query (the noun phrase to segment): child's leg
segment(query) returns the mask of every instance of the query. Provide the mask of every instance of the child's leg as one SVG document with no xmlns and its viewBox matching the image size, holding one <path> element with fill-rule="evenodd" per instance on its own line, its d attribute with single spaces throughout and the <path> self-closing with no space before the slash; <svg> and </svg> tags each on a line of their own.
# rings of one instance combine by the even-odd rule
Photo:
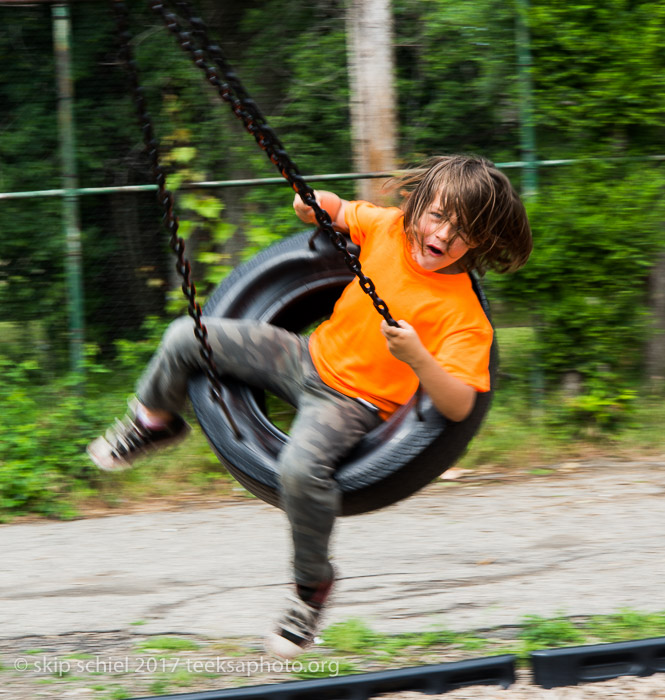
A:
<svg viewBox="0 0 665 700">
<path fill-rule="evenodd" d="M 279 464 L 283 504 L 291 522 L 294 533 L 296 582 L 304 586 L 316 585 L 331 578 L 331 569 L 327 555 L 329 536 L 340 505 L 340 493 L 333 476 L 335 467 L 344 456 L 367 432 L 380 423 L 378 414 L 352 398 L 343 395 L 324 384 L 313 366 L 305 339 L 271 324 L 227 319 L 203 318 L 219 372 L 271 391 L 297 406 L 298 413 L 291 428 L 289 441 L 280 455 Z M 198 344 L 192 332 L 193 322 L 185 317 L 170 326 L 158 350 L 139 382 L 137 396 L 146 407 L 178 413 L 185 402 L 189 376 L 203 367 Z"/>
<path fill-rule="evenodd" d="M 131 411 L 127 418 L 89 445 L 88 452 L 97 465 L 106 470 L 124 469 L 148 450 L 172 443 L 182 438 L 187 431 L 187 426 L 179 415 L 187 399 L 187 385 L 190 377 L 204 368 L 204 362 L 200 354 L 200 345 L 193 333 L 194 325 L 192 319 L 184 317 L 171 324 L 167 330 L 158 349 L 139 381 L 137 389 L 138 402 L 130 407 Z M 272 391 L 288 401 L 295 403 L 302 390 L 303 357 L 307 356 L 306 341 L 295 334 L 267 323 L 205 317 L 203 321 L 206 326 L 216 365 L 220 373 Z M 160 425 L 159 417 L 166 422 Z"/>
<path fill-rule="evenodd" d="M 329 542 L 335 519 L 340 510 L 341 494 L 333 475 L 338 463 L 366 433 L 380 423 L 379 415 L 353 399 L 342 395 L 325 386 L 314 371 L 306 383 L 305 393 L 301 399 L 298 415 L 291 428 L 289 441 L 282 451 L 279 459 L 282 502 L 291 524 L 294 549 L 294 567 L 297 595 L 290 598 L 287 608 L 278 624 L 276 632 L 268 637 L 267 644 L 271 651 L 287 658 L 295 656 L 313 641 L 318 625 L 321 609 L 330 590 L 334 574 L 329 558 Z"/>
<path fill-rule="evenodd" d="M 381 422 L 378 415 L 355 400 L 328 389 L 321 382 L 321 386 L 308 387 L 301 401 L 298 414 L 291 428 L 289 441 L 280 454 L 279 461 L 282 503 L 291 523 L 293 533 L 295 578 L 298 585 L 313 587 L 332 578 L 332 568 L 328 558 L 328 545 L 335 518 L 340 512 L 341 492 L 333 476 L 336 467 L 343 458 L 364 435 Z"/>
<path fill-rule="evenodd" d="M 216 366 L 220 373 L 272 391 L 292 402 L 298 399 L 302 380 L 302 359 L 306 352 L 306 342 L 297 335 L 270 324 L 253 321 L 203 317 Z M 200 353 L 201 347 L 193 332 L 193 321 L 186 316 L 170 324 L 156 353 L 138 382 L 137 395 L 140 401 L 149 408 L 179 413 L 186 403 L 188 378 L 206 368 Z"/>
</svg>

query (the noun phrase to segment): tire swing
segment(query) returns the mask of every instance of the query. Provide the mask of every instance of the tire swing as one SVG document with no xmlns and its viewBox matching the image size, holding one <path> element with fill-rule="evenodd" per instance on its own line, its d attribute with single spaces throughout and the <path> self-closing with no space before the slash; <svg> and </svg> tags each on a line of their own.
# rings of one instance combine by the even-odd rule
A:
<svg viewBox="0 0 665 700">
<path fill-rule="evenodd" d="M 314 210 L 319 227 L 328 237 L 305 232 L 276 243 L 233 271 L 215 291 L 202 311 L 195 298 L 195 288 L 190 278 L 191 267 L 184 256 L 184 241 L 179 236 L 173 196 L 166 188 L 166 176 L 159 162 L 158 148 L 131 48 L 125 1 L 113 0 L 122 57 L 127 68 L 146 148 L 158 188 L 158 199 L 164 207 L 165 226 L 171 235 L 171 246 L 179 259 L 176 267 L 183 279 L 183 286 L 207 370 L 189 381 L 189 394 L 199 423 L 218 458 L 246 489 L 271 505 L 279 505 L 277 457 L 288 437 L 267 418 L 262 393 L 242 383 L 218 377 L 201 315 L 265 321 L 298 333 L 331 313 L 336 300 L 355 275 L 381 315 L 392 325 L 396 325 L 383 301 L 377 295 L 373 284 L 362 272 L 352 247 L 333 228 L 329 215 L 317 204 L 312 189 L 307 185 L 280 142 L 223 57 L 218 47 L 210 43 L 204 22 L 194 15 L 185 0 L 176 2 L 185 19 L 167 10 L 162 0 L 151 0 L 152 6 L 210 82 L 301 198 Z M 337 468 L 335 477 L 342 491 L 342 515 L 353 515 L 387 506 L 416 492 L 446 470 L 461 456 L 489 409 L 492 391 L 478 394 L 471 414 L 462 422 L 447 421 L 420 391 L 383 423 L 363 437 Z M 490 387 L 496 379 L 497 353 L 495 340 L 490 351 Z M 472 276 L 473 287 L 489 319 L 488 305 L 477 279 Z M 192 32 L 181 29 L 183 20 L 192 26 Z"/>
<path fill-rule="evenodd" d="M 384 507 L 413 494 L 445 471 L 462 455 L 489 409 L 492 391 L 478 394 L 471 414 L 463 422 L 448 421 L 439 414 L 425 394 L 416 395 L 385 422 L 366 435 L 338 467 L 335 477 L 342 491 L 342 515 L 352 515 Z M 275 244 L 237 268 L 220 284 L 204 308 L 204 315 L 266 321 L 298 333 L 330 313 L 342 290 L 353 278 L 342 257 L 329 240 L 319 234 L 310 249 L 311 231 L 298 234 Z M 288 437 L 270 422 L 265 412 L 261 393 L 242 383 L 224 379 L 224 400 L 243 438 L 238 439 L 231 424 L 222 416 L 210 393 L 207 378 L 202 374 L 189 381 L 189 393 L 197 418 L 213 450 L 232 475 L 251 493 L 274 506 L 279 503 L 277 457 Z M 490 359 L 490 386 L 494 386 L 497 364 L 497 347 L 493 341 Z M 474 290 L 488 315 L 488 305 L 477 279 L 472 277 Z"/>
</svg>

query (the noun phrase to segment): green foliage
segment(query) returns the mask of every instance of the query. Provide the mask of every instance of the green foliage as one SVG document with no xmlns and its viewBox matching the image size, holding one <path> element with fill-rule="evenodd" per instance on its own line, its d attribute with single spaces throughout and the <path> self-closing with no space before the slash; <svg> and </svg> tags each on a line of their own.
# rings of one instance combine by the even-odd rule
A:
<svg viewBox="0 0 665 700">
<path fill-rule="evenodd" d="M 650 0 L 610 0 L 600 3 L 553 3 L 546 0 L 532 0 L 530 17 L 534 83 L 536 87 L 536 111 L 541 152 L 546 147 L 545 157 L 564 157 L 563 149 L 569 148 L 571 153 L 602 151 L 607 148 L 637 152 L 651 151 L 662 135 L 662 115 L 665 108 L 665 8 L 661 2 Z"/>
<path fill-rule="evenodd" d="M 161 636 L 148 639 L 142 642 L 138 649 L 142 651 L 148 650 L 171 651 L 181 651 L 185 650 L 190 651 L 198 649 L 199 645 L 191 640 L 180 637 Z"/>
<path fill-rule="evenodd" d="M 440 153 L 474 151 L 490 154 L 496 160 L 514 160 L 518 154 L 519 135 L 518 126 L 517 85 L 515 79 L 515 12 L 512 4 L 489 0 L 478 0 L 466 3 L 451 3 L 444 0 L 398 0 L 395 5 L 396 54 L 399 104 L 403 155 L 407 161 L 419 160 L 424 156 Z"/>
<path fill-rule="evenodd" d="M 85 453 L 86 444 L 109 420 L 109 405 L 118 398 L 121 404 L 132 382 L 151 356 L 164 325 L 156 319 L 149 319 L 144 330 L 147 339 L 137 343 L 124 340 L 117 341 L 117 358 L 111 368 L 98 363 L 99 348 L 92 346 L 85 347 L 85 369 L 87 380 L 82 388 L 74 375 L 54 376 L 44 367 L 39 349 L 25 348 L 14 357 L 0 352 L 0 370 L 4 379 L 0 386 L 0 411 L 4 420 L 0 441 L 0 520 L 29 512 L 65 518 L 75 514 L 68 498 L 76 491 L 85 492 L 99 484 L 99 474 Z"/>
<path fill-rule="evenodd" d="M 364 650 L 367 646 L 371 646 L 375 645 L 378 639 L 378 635 L 367 626 L 365 622 L 356 618 L 331 625 L 322 631 L 321 635 L 323 640 L 326 645 L 338 651 L 351 653 Z"/>
<path fill-rule="evenodd" d="M 492 280 L 492 285 L 507 302 L 526 306 L 535 326 L 537 342 L 532 362 L 544 373 L 550 389 L 558 390 L 563 377 L 570 372 L 581 377 L 582 393 L 564 401 L 562 416 L 573 422 L 593 422 L 603 428 L 613 428 L 629 416 L 635 382 L 640 378 L 649 325 L 647 285 L 654 260 L 663 249 L 662 228 L 665 212 L 662 195 L 665 178 L 656 168 L 590 164 L 570 169 L 556 177 L 530 205 L 529 211 L 535 242 L 532 258 L 524 269 L 515 275 Z"/>
<path fill-rule="evenodd" d="M 525 661 L 531 652 L 542 649 L 602 643 L 609 643 L 662 636 L 665 631 L 665 612 L 645 613 L 629 609 L 625 609 L 613 614 L 593 616 L 587 619 L 574 620 L 561 616 L 546 618 L 536 615 L 525 616 L 518 635 L 519 647 L 516 652 Z"/>
<path fill-rule="evenodd" d="M 584 644 L 586 637 L 577 626 L 565 617 L 545 618 L 535 615 L 529 615 L 524 619 L 519 636 L 523 645 L 523 652 L 525 656 L 529 653 L 538 649 Z"/>
<path fill-rule="evenodd" d="M 635 413 L 635 408 L 638 397 L 638 391 L 622 386 L 623 380 L 616 375 L 612 376 L 591 376 L 585 387 L 583 394 L 569 397 L 561 397 L 559 411 L 554 412 L 552 421 L 555 425 L 558 420 L 563 423 L 575 426 L 578 433 L 586 430 L 592 434 L 597 430 L 608 432 L 615 432 L 620 425 L 626 423 Z"/>
<path fill-rule="evenodd" d="M 665 635 L 665 612 L 645 613 L 629 609 L 624 609 L 616 613 L 605 616 L 594 616 L 586 623 L 585 628 L 590 637 L 605 642 L 617 642 L 644 638 L 657 637 Z"/>
<path fill-rule="evenodd" d="M 239 57 L 248 85 L 303 173 L 344 171 L 348 169 L 350 154 L 348 91 L 344 28 L 345 4 L 339 0 L 270 0 L 247 10 L 240 26 L 241 37 L 248 42 Z M 284 30 L 288 26 L 289 38 L 285 40 Z"/>
<path fill-rule="evenodd" d="M 556 452 L 570 436 L 608 431 L 621 440 L 639 412 L 639 388 L 649 324 L 647 287 L 661 243 L 665 213 L 662 170 L 657 167 L 589 164 L 540 172 L 541 196 L 529 204 L 535 239 L 534 257 L 519 275 L 488 278 L 487 289 L 513 327 L 499 330 L 502 353 L 500 392 L 486 426 L 467 458 L 475 464 L 530 460 L 534 452 Z M 87 357 L 85 398 L 80 395 L 67 375 L 68 316 L 60 201 L 49 198 L 0 202 L 5 231 L 0 259 L 0 367 L 4 373 L 0 406 L 7 423 L 0 439 L 0 514 L 35 512 L 68 516 L 67 494 L 99 483 L 84 454 L 85 443 L 105 425 L 152 352 L 168 316 L 184 307 L 160 221 L 161 213 L 151 194 L 81 197 L 86 332 L 99 346 Z M 133 44 L 171 187 L 178 190 L 178 213 L 201 298 L 238 262 L 297 229 L 288 186 L 191 192 L 181 185 L 194 180 L 274 176 L 278 173 L 142 0 L 130 0 Z M 541 157 L 622 156 L 660 151 L 663 140 L 665 8 L 653 0 L 609 0 L 605 4 L 532 2 L 530 14 L 538 153 Z M 455 4 L 440 0 L 395 0 L 394 10 L 401 162 L 444 151 L 479 151 L 498 161 L 518 158 L 520 92 L 516 75 L 515 4 L 489 0 Z M 344 3 L 339 0 L 270 0 L 243 4 L 202 0 L 199 6 L 241 76 L 303 174 L 351 170 Z M 0 7 L 0 191 L 56 188 L 60 181 L 50 5 Z M 124 73 L 117 61 L 112 13 L 100 3 L 73 3 L 72 10 L 77 156 L 80 181 L 85 186 L 145 183 L 151 180 Z M 202 472 L 190 478 L 202 487 L 216 477 L 208 460 Z M 580 377 L 581 393 L 561 392 L 563 377 Z M 355 185 L 337 182 L 330 187 L 351 198 Z"/>
<path fill-rule="evenodd" d="M 165 695 L 168 688 L 168 684 L 165 680 L 161 679 L 153 681 L 150 685 L 149 688 L 150 693 L 154 695 Z"/>
<path fill-rule="evenodd" d="M 114 365 L 121 370 L 123 375 L 136 376 L 145 366 L 152 356 L 167 326 L 166 321 L 153 317 L 148 317 L 142 327 L 143 338 L 139 341 L 132 341 L 120 338 L 115 343 L 115 354 Z M 94 372 L 99 372 L 99 366 L 93 362 L 87 370 Z"/>
<path fill-rule="evenodd" d="M 69 510 L 60 498 L 76 484 L 89 479 L 92 470 L 84 453 L 85 441 L 80 427 L 87 422 L 81 408 L 81 399 L 73 388 L 71 377 L 39 387 L 44 379 L 37 365 L 32 359 L 15 364 L 0 355 L 0 368 L 5 379 L 0 386 L 0 407 L 4 420 L 0 441 L 0 519 L 12 514 L 31 512 L 67 517 Z"/>
<path fill-rule="evenodd" d="M 443 629 L 435 629 L 420 633 L 406 633 L 394 635 L 384 635 L 371 630 L 363 620 L 352 618 L 332 625 L 322 631 L 321 636 L 325 645 L 337 652 L 361 655 L 368 654 L 374 657 L 380 657 L 382 661 L 394 658 L 408 651 L 421 650 L 440 645 L 455 645 L 468 651 L 482 649 L 486 642 L 472 634 L 454 632 Z"/>
<path fill-rule="evenodd" d="M 107 696 L 108 700 L 128 700 L 132 696 L 129 692 L 122 688 L 114 688 L 111 693 Z"/>
</svg>

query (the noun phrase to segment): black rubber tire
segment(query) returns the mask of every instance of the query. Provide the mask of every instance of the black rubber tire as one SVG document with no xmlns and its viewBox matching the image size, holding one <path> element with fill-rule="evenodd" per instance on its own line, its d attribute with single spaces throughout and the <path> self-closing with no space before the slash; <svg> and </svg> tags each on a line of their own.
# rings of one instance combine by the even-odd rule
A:
<svg viewBox="0 0 665 700">
<path fill-rule="evenodd" d="M 416 410 L 416 397 L 363 439 L 336 471 L 336 478 L 343 492 L 342 515 L 362 513 L 389 505 L 412 494 L 430 482 L 457 461 L 478 429 L 490 405 L 492 391 L 479 393 L 472 414 L 460 424 L 447 421 L 434 409 L 426 394 L 421 398 Z M 315 231 L 308 231 L 278 242 L 234 270 L 215 291 L 205 306 L 204 313 L 213 316 L 262 320 L 299 332 L 329 314 L 342 290 L 353 277 L 340 254 L 322 233 L 316 237 L 312 249 L 308 243 Z M 190 381 L 189 392 L 197 418 L 215 453 L 233 476 L 254 495 L 273 505 L 279 505 L 277 457 L 287 437 L 268 420 L 261 406 L 261 393 L 243 384 L 225 379 L 225 401 L 242 434 L 242 440 L 237 438 L 218 405 L 212 400 L 206 376 L 200 375 Z M 491 386 L 496 381 L 497 349 L 493 342 L 490 363 Z M 475 278 L 474 287 L 489 317 L 487 302 Z"/>
</svg>

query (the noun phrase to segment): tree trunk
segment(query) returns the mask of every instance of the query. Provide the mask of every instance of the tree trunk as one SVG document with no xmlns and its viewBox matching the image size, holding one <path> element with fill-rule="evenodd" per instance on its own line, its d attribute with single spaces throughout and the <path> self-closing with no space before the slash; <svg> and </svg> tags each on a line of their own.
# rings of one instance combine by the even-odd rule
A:
<svg viewBox="0 0 665 700">
<path fill-rule="evenodd" d="M 393 23 L 389 0 L 351 0 L 347 15 L 347 43 L 350 92 L 351 128 L 353 146 L 354 168 L 359 172 L 393 171 L 396 167 L 396 102 L 394 82 Z M 381 194 L 382 180 L 371 179 L 358 181 L 357 194 L 360 198 L 380 203 L 386 198 Z"/>
</svg>

